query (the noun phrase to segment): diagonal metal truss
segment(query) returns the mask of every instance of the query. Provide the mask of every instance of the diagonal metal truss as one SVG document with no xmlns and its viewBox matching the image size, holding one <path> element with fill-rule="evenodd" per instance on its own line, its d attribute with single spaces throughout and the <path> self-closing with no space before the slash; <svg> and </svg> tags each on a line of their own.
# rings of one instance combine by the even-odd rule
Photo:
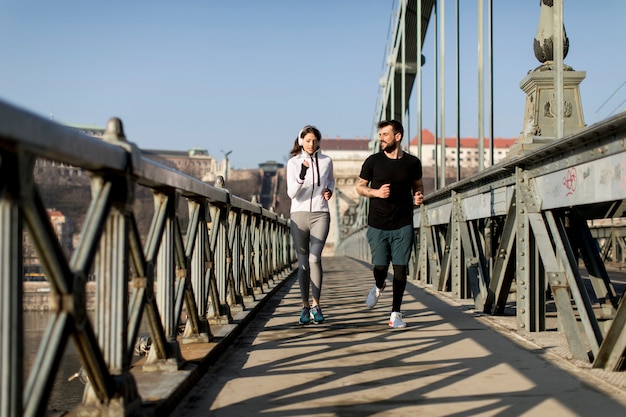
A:
<svg viewBox="0 0 626 417">
<path fill-rule="evenodd" d="M 56 374 L 68 344 L 74 343 L 88 379 L 80 412 L 95 415 L 121 416 L 139 414 L 144 403 L 131 369 L 134 347 L 143 321 L 148 325 L 151 342 L 149 353 L 141 365 L 144 372 L 180 372 L 186 363 L 180 350 L 183 343 L 210 343 L 214 341 L 212 325 L 233 323 L 233 313 L 255 302 L 294 270 L 295 255 L 291 247 L 288 221 L 252 202 L 245 201 L 222 188 L 214 187 L 141 157 L 140 149 L 126 141 L 120 120 L 112 118 L 102 141 L 0 102 L 0 299 L 3 311 L 0 332 L 0 416 L 32 416 L 45 415 Z M 90 174 L 91 198 L 77 247 L 68 259 L 57 237 L 33 174 L 37 158 L 45 158 L 84 169 Z M 22 366 L 23 344 L 22 314 L 23 304 L 23 231 L 28 231 L 50 286 L 50 308 L 51 316 L 30 373 L 26 375 Z M 137 216 L 146 215 L 132 210 L 138 185 L 152 189 L 154 205 L 150 228 L 143 243 L 137 226 Z M 86 286 L 89 276 L 95 276 L 94 312 L 89 311 Z M 183 231 L 179 203 L 182 198 L 187 201 L 187 228 Z"/>
<path fill-rule="evenodd" d="M 559 331 L 565 333 L 572 356 L 591 362 L 592 366 L 614 371 L 623 371 L 626 354 L 626 318 L 623 282 L 616 282 L 607 269 L 607 250 L 598 241 L 612 235 L 620 236 L 614 225 L 621 223 L 626 215 L 626 112 L 522 156 L 505 161 L 475 176 L 455 183 L 426 197 L 424 204 L 414 211 L 416 242 L 410 265 L 411 278 L 424 285 L 459 299 L 473 298 L 475 310 L 489 314 L 507 314 L 507 310 L 515 312 L 518 330 L 537 332 L 546 331 L 546 318 L 556 312 Z M 362 250 L 367 244 L 361 228 L 338 244 L 336 253 L 367 259 Z M 621 244 L 613 242 L 615 249 Z"/>
</svg>

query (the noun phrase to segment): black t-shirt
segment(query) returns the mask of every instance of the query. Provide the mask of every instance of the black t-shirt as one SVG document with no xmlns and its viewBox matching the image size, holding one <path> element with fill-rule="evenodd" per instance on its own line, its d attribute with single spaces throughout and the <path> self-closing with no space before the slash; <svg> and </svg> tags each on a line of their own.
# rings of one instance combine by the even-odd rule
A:
<svg viewBox="0 0 626 417">
<path fill-rule="evenodd" d="M 369 182 L 371 188 L 377 189 L 385 184 L 390 183 L 390 197 L 383 199 L 374 197 L 370 199 L 368 219 L 368 225 L 377 229 L 394 230 L 413 223 L 413 194 L 412 185 L 414 181 L 422 178 L 422 168 L 421 161 L 415 156 L 405 153 L 398 159 L 389 159 L 382 151 L 368 157 L 364 162 L 361 169 L 360 178 Z"/>
</svg>

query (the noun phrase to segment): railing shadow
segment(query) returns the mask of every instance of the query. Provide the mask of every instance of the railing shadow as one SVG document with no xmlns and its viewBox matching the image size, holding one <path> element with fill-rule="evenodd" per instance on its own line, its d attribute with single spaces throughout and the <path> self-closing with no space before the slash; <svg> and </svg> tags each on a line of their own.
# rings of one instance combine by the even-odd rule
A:
<svg viewBox="0 0 626 417">
<path fill-rule="evenodd" d="M 486 326 L 470 314 L 409 283 L 403 307 L 408 328 L 400 331 L 388 330 L 387 323 L 390 294 L 384 294 L 379 306 L 372 310 L 365 309 L 364 297 L 372 282 L 371 273 L 363 264 L 346 258 L 331 258 L 324 260 L 325 274 L 323 304 L 328 319 L 323 325 L 300 326 L 296 324 L 299 301 L 298 285 L 294 282 L 284 286 L 229 351 L 227 360 L 212 368 L 176 410 L 178 416 L 210 415 L 215 416 L 248 415 L 252 412 L 273 417 L 321 415 L 353 416 L 382 415 L 476 416 L 561 415 L 590 415 L 600 408 L 609 415 L 619 415 L 625 411 L 624 405 L 595 390 L 593 382 L 585 383 L 542 359 L 540 353 L 520 346 Z"/>
</svg>

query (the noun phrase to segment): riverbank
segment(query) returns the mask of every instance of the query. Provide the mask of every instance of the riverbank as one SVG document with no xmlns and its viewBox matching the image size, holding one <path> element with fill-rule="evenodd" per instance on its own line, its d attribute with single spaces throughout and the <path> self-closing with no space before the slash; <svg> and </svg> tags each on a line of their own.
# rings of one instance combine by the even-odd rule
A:
<svg viewBox="0 0 626 417">
<path fill-rule="evenodd" d="M 50 297 L 51 293 L 49 281 L 28 281 L 23 283 L 23 311 L 50 311 L 52 301 Z M 85 294 L 88 311 L 94 311 L 95 295 L 95 282 L 87 282 L 85 290 Z"/>
</svg>

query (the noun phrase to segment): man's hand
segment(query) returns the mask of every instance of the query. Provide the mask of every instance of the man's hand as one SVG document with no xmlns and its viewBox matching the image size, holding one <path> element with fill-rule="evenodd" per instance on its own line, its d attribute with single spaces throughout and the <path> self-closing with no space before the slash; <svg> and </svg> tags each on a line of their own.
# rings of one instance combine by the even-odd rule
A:
<svg viewBox="0 0 626 417">
<path fill-rule="evenodd" d="M 390 185 L 389 183 L 381 186 L 377 191 L 376 196 L 384 199 L 389 197 L 390 195 Z"/>
<path fill-rule="evenodd" d="M 369 187 L 369 181 L 359 178 L 357 181 L 356 190 L 359 195 L 369 198 L 381 198 L 385 199 L 389 197 L 391 192 L 389 183 L 383 185 L 377 189 Z"/>
<path fill-rule="evenodd" d="M 423 193 L 421 191 L 417 191 L 414 195 L 414 205 L 418 206 L 422 204 L 424 199 Z"/>
</svg>

